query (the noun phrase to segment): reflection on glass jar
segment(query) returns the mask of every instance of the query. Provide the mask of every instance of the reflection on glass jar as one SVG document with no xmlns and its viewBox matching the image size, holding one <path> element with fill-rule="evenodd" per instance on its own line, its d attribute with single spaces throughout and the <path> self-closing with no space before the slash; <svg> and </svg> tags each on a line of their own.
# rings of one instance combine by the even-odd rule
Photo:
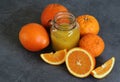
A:
<svg viewBox="0 0 120 82">
<path fill-rule="evenodd" d="M 52 22 L 51 31 L 51 37 L 52 45 L 54 50 L 69 49 L 73 48 L 73 47 L 77 46 L 80 36 L 80 32 L 78 23 L 76 21 L 75 16 L 68 12 L 60 12 L 58 13 L 57 13 Z"/>
</svg>

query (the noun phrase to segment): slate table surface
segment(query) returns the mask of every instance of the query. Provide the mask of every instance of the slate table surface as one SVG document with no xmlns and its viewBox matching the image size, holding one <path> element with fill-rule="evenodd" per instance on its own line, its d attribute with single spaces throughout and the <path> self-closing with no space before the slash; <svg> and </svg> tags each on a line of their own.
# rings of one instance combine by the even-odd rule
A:
<svg viewBox="0 0 120 82">
<path fill-rule="evenodd" d="M 120 4 L 120 0 L 1 0 L 0 3 L 0 82 L 120 82 Z M 100 26 L 100 30 L 99 35 L 104 39 L 105 43 L 105 49 L 101 56 L 97 58 L 96 57 L 97 65 L 98 66 L 100 65 L 113 56 L 116 58 L 115 66 L 114 67 L 111 73 L 105 78 L 100 80 L 96 79 L 91 76 L 88 77 L 83 79 L 77 78 L 71 75 L 67 70 L 65 64 L 58 66 L 54 66 L 47 64 L 44 62 L 42 60 L 39 56 L 40 53 L 49 52 L 51 51 L 51 46 L 49 46 L 43 50 L 38 52 L 30 52 L 23 48 L 20 43 L 18 38 L 18 34 L 22 26 L 25 24 L 33 22 L 40 23 L 40 16 L 42 11 L 46 5 L 50 4 L 51 3 L 58 3 L 63 5 L 67 7 L 71 13 L 72 12 L 77 18 L 77 16 L 85 14 L 89 14 L 95 16 L 99 22 Z"/>
</svg>

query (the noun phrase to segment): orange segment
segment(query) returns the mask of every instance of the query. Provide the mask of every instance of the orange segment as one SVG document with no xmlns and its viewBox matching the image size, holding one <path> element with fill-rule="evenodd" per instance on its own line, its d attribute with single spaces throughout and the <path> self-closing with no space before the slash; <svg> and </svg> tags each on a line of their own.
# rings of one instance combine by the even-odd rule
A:
<svg viewBox="0 0 120 82">
<path fill-rule="evenodd" d="M 45 53 L 40 55 L 41 57 L 46 63 L 54 65 L 59 65 L 63 63 L 64 63 L 65 59 L 65 58 L 67 51 L 65 48 L 64 50 L 60 50 L 55 52 L 56 53 L 50 52 L 52 53 Z"/>
<path fill-rule="evenodd" d="M 95 60 L 86 50 L 79 48 L 74 48 L 70 50 L 69 50 L 66 56 L 66 65 L 69 72 L 73 75 L 77 77 L 84 78 L 82 77 L 87 77 L 91 72 L 94 68 L 95 66 Z"/>
<path fill-rule="evenodd" d="M 92 75 L 96 78 L 100 79 L 103 78 L 109 74 L 113 68 L 115 61 L 115 57 L 113 57 L 107 61 L 102 65 L 98 67 L 94 70 L 92 71 Z"/>
</svg>

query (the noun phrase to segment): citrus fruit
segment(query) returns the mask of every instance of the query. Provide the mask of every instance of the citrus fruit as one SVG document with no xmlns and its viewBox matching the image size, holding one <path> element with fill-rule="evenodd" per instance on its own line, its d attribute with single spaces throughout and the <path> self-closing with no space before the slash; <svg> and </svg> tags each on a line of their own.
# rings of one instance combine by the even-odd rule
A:
<svg viewBox="0 0 120 82">
<path fill-rule="evenodd" d="M 65 59 L 65 58 L 67 51 L 66 49 L 57 51 L 54 53 L 53 52 L 49 53 L 40 54 L 40 57 L 47 63 L 53 65 L 59 65 L 63 63 L 64 63 Z"/>
<path fill-rule="evenodd" d="M 94 16 L 90 15 L 82 15 L 77 17 L 77 21 L 80 26 L 80 32 L 81 36 L 82 36 L 88 33 L 98 34 L 99 30 L 100 29 L 99 24 L 97 20 Z"/>
<path fill-rule="evenodd" d="M 104 49 L 105 45 L 103 40 L 99 35 L 93 34 L 87 34 L 81 38 L 79 42 L 79 47 L 80 47 L 86 50 L 90 53 L 95 57 L 96 57 L 100 56 Z"/>
<path fill-rule="evenodd" d="M 19 35 L 19 39 L 24 48 L 25 48 L 30 51 L 37 51 L 41 50 L 49 45 L 49 38 L 47 32 L 43 26 L 39 24 L 35 23 L 31 23 L 24 25 L 20 30 Z"/>
<path fill-rule="evenodd" d="M 102 65 L 93 70 L 91 73 L 94 77 L 99 79 L 103 78 L 109 74 L 113 68 L 114 66 L 115 61 L 115 57 L 113 57 L 107 61 Z"/>
<path fill-rule="evenodd" d="M 41 22 L 43 26 L 48 27 L 50 26 L 50 22 L 54 17 L 56 13 L 63 11 L 68 11 L 67 8 L 60 4 L 54 3 L 55 4 L 50 4 L 46 6 L 42 12 L 41 17 Z"/>
<path fill-rule="evenodd" d="M 83 78 L 88 76 L 94 68 L 95 66 L 95 58 L 85 50 L 80 48 L 74 48 L 70 50 L 69 50 L 66 56 L 66 60 L 64 61 L 66 61 L 66 65 L 69 72 L 73 75 L 80 78 Z"/>
</svg>

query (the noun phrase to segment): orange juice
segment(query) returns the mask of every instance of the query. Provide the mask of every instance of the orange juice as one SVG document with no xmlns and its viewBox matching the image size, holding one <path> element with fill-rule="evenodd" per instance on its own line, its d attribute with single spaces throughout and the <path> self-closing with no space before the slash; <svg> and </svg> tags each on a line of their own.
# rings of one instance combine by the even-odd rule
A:
<svg viewBox="0 0 120 82">
<path fill-rule="evenodd" d="M 78 28 L 78 24 L 77 26 L 70 30 L 58 30 L 54 29 L 51 33 L 51 37 L 53 49 L 56 50 L 66 49 L 70 49 L 76 46 L 77 46 L 80 36 L 80 32 Z M 69 27 L 65 25 L 65 27 L 64 26 L 64 25 L 61 27 L 65 28 L 67 28 Z"/>
<path fill-rule="evenodd" d="M 51 39 L 53 48 L 56 52 L 56 50 L 66 49 L 70 49 L 77 46 L 80 36 L 80 32 L 78 23 L 76 22 L 76 18 L 71 13 L 67 12 L 59 12 L 59 14 L 58 12 L 54 18 L 54 20 L 52 20 L 51 33 Z"/>
</svg>

